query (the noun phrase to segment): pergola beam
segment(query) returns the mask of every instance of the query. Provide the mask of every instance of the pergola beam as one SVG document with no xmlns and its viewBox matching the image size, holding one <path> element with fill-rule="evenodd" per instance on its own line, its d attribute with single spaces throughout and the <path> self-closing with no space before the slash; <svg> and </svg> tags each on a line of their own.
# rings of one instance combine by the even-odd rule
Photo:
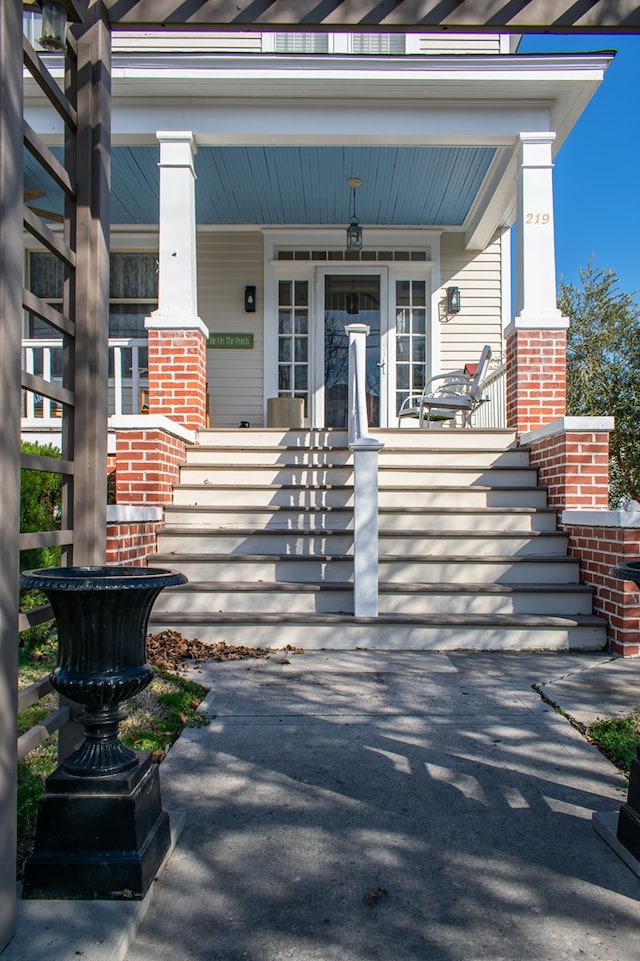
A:
<svg viewBox="0 0 640 961">
<path fill-rule="evenodd" d="M 439 0 L 336 0 L 322 4 L 315 0 L 175 0 L 105 0 L 112 28 L 135 30 L 252 30 L 285 29 L 337 31 L 358 29 L 369 32 L 434 32 L 573 33 L 634 33 L 640 31 L 640 4 L 635 0 L 597 0 L 587 3 L 570 0 L 462 0 L 454 2 Z"/>
</svg>

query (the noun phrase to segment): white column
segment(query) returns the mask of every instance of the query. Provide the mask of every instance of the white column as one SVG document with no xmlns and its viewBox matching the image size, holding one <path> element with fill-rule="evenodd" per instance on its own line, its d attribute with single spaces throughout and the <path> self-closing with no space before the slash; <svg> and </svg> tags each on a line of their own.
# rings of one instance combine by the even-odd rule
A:
<svg viewBox="0 0 640 961">
<path fill-rule="evenodd" d="M 159 281 L 158 308 L 146 322 L 146 327 L 159 328 L 204 327 L 198 316 L 197 293 L 197 277 L 194 155 L 197 150 L 193 133 L 189 131 L 160 131 L 156 135 L 160 145 L 159 182 Z"/>
<path fill-rule="evenodd" d="M 553 173 L 552 146 L 555 139 L 555 132 L 520 133 L 518 146 L 516 268 L 517 288 L 515 326 L 525 328 L 556 328 L 566 326 L 566 321 L 557 308 L 553 198 Z"/>
</svg>

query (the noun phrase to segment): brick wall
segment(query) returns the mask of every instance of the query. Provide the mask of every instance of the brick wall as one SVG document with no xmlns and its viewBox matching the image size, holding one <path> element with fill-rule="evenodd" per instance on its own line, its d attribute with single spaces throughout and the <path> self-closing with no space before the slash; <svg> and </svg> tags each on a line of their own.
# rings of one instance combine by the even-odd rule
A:
<svg viewBox="0 0 640 961">
<path fill-rule="evenodd" d="M 609 431 L 585 430 L 573 431 L 569 429 L 543 437 L 535 441 L 527 440 L 526 444 L 530 450 L 530 464 L 538 469 L 539 484 L 547 489 L 549 505 L 559 511 L 570 509 L 608 509 L 608 475 Z"/>
<path fill-rule="evenodd" d="M 150 415 L 163 414 L 176 423 L 193 430 L 205 427 L 207 418 L 206 339 L 201 331 L 192 329 L 157 329 L 149 328 L 148 333 L 148 409 Z"/>
<path fill-rule="evenodd" d="M 640 557 L 640 528 L 610 527 L 567 523 L 566 520 L 563 526 L 569 537 L 569 552 L 580 560 L 582 580 L 594 588 L 593 613 L 603 617 L 609 622 L 608 639 L 612 652 L 624 656 L 640 655 L 640 590 L 634 583 L 614 578 L 610 573 L 612 568 L 623 561 Z"/>
<path fill-rule="evenodd" d="M 156 534 L 161 525 L 159 522 L 142 521 L 144 522 L 117 522 L 107 523 L 106 563 L 121 566 L 146 566 L 148 556 L 156 552 Z"/>
<path fill-rule="evenodd" d="M 564 415 L 566 411 L 566 331 L 562 329 L 523 329 L 513 328 L 507 333 L 506 348 L 507 380 L 506 385 L 507 426 L 515 428 L 518 434 L 533 430 Z"/>
<path fill-rule="evenodd" d="M 180 465 L 184 462 L 186 446 L 185 441 L 161 429 L 140 429 L 118 430 L 116 438 L 116 504 L 161 505 L 171 501 L 173 485 L 178 481 Z"/>
</svg>

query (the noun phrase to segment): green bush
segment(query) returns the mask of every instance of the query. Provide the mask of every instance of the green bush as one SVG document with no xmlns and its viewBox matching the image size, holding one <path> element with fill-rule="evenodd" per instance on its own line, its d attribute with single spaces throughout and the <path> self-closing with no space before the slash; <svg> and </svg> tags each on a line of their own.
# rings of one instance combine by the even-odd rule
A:
<svg viewBox="0 0 640 961">
<path fill-rule="evenodd" d="M 56 530 L 60 528 L 61 514 L 61 475 L 45 471 L 24 468 L 21 472 L 20 531 L 24 533 Z M 20 570 L 57 565 L 60 560 L 60 547 L 43 547 L 21 551 Z M 30 442 L 22 442 L 21 447 L 23 453 L 52 458 L 61 458 L 61 452 L 57 447 Z"/>
</svg>

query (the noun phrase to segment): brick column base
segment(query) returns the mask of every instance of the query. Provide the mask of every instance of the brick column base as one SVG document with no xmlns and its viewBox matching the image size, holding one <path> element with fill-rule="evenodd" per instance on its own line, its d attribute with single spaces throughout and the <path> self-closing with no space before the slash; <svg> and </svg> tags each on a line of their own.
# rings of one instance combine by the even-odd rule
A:
<svg viewBox="0 0 640 961">
<path fill-rule="evenodd" d="M 193 328 L 179 329 L 155 328 L 148 326 L 148 411 L 150 415 L 163 415 L 190 430 L 203 429 L 207 423 L 206 337 L 202 330 Z"/>
<path fill-rule="evenodd" d="M 566 329 L 533 329 L 519 328 L 512 324 L 506 331 L 506 406 L 507 426 L 515 429 L 518 435 L 535 429 L 566 414 Z"/>
<path fill-rule="evenodd" d="M 163 506 L 171 501 L 174 484 L 178 483 L 180 466 L 184 463 L 187 444 L 195 439 L 195 435 L 163 418 L 150 415 L 111 417 L 110 427 L 115 436 L 115 451 L 109 455 L 108 469 L 115 474 L 115 490 L 116 504 L 108 507 L 107 538 L 107 564 L 134 566 L 144 565 L 148 556 L 156 552 L 157 546 L 156 534 L 163 521 Z"/>
<path fill-rule="evenodd" d="M 538 478 L 540 485 L 547 488 L 548 505 L 559 511 L 570 509 L 608 509 L 608 481 L 609 433 L 613 426 L 613 418 L 584 417 L 580 418 L 563 417 L 537 430 L 524 434 L 520 438 L 520 443 L 530 449 L 530 464 L 538 469 Z"/>
</svg>

